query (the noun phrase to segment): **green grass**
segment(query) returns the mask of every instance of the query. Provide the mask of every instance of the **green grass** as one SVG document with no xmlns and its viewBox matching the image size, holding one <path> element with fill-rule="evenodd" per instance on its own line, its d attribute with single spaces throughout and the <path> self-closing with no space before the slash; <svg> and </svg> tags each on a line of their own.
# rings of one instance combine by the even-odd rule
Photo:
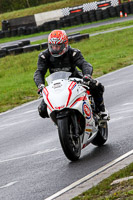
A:
<svg viewBox="0 0 133 200">
<path fill-rule="evenodd" d="M 118 172 L 115 173 L 108 178 L 99 183 L 97 186 L 93 187 L 87 191 L 78 196 L 72 199 L 75 200 L 93 200 L 91 199 L 98 200 L 112 200 L 116 199 L 123 200 L 129 200 L 133 199 L 133 179 L 126 181 L 124 181 L 120 183 L 113 185 L 110 184 L 114 181 L 114 180 L 126 177 L 133 176 L 133 163 L 130 164 L 130 165 L 123 169 Z"/>
<path fill-rule="evenodd" d="M 132 25 L 133 25 L 133 20 L 130 20 L 128 21 L 117 23 L 106 25 L 101 26 L 94 28 L 90 28 L 79 32 L 82 33 L 88 33 L 90 34 L 95 33 L 101 31 L 110 30 L 116 28 Z M 23 39 L 26 39 L 30 37 L 40 36 L 44 34 L 48 34 L 52 31 L 46 31 L 48 32 L 43 32 L 27 35 L 13 37 L 5 38 L 0 39 L 0 43 L 4 43 L 8 42 L 15 41 Z M 62 28 L 65 30 L 70 30 L 68 29 L 79 27 L 79 25 L 76 26 L 74 26 Z M 42 40 L 38 41 L 32 43 L 34 44 L 37 44 L 48 40 L 46 39 Z M 87 23 L 83 24 L 80 24 L 81 27 L 87 25 L 91 25 L 92 23 Z M 106 20 L 98 21 L 99 22 L 108 21 L 109 19 Z M 92 22 L 94 23 L 93 24 L 98 23 L 96 22 Z"/>
<path fill-rule="evenodd" d="M 125 27 L 128 26 L 133 25 L 133 20 L 129 20 L 131 21 L 128 21 L 116 23 L 105 25 L 100 26 L 98 27 L 87 29 L 80 31 L 80 33 L 90 33 L 90 34 L 102 31 L 111 30 L 117 28 Z M 100 21 L 103 22 L 103 21 L 104 20 Z M 108 21 L 107 19 L 106 21 Z"/>
<path fill-rule="evenodd" d="M 31 59 L 28 58 L 32 55 L 28 54 L 15 56 L 8 56 L 2 59 L 1 58 L 0 67 L 0 86 L 1 84 L 0 91 L 0 111 L 4 111 L 26 102 L 30 100 L 31 100 L 35 99 L 36 93 L 35 85 L 33 81 L 33 72 L 35 71 L 36 67 L 37 58 L 38 52 L 34 52 L 34 57 Z"/>
<path fill-rule="evenodd" d="M 7 13 L 0 14 L 0 30 L 1 28 L 1 21 L 3 20 L 7 20 L 11 19 L 25 16 L 32 15 L 43 12 L 45 12 L 58 9 L 68 7 L 68 4 L 70 8 L 71 7 L 84 4 L 84 3 L 94 1 L 92 0 L 87 0 L 89 1 L 83 0 L 64 0 L 57 2 L 53 3 L 49 3 L 38 6 L 25 9 L 15 11 L 11 12 L 7 12 Z"/>
<path fill-rule="evenodd" d="M 93 28 L 91 28 L 80 31 L 80 34 L 88 33 L 90 34 L 97 33 L 101 31 L 105 31 L 110 30 L 117 28 L 125 27 L 128 26 L 133 25 L 133 20 L 128 21 L 119 23 L 117 23 L 106 25 L 101 26 Z M 30 42 L 33 44 L 40 44 L 44 42 L 47 42 L 47 39 L 41 39 L 43 40 L 38 40 L 34 42 Z M 67 30 L 71 28 L 69 27 L 70 28 L 64 28 L 64 30 Z M 74 27 L 70 27 L 72 28 L 78 27 L 80 26 L 72 26 Z M 83 24 L 86 25 L 91 24 L 89 23 L 87 24 Z M 81 27 L 83 25 L 82 23 Z M 45 32 L 48 33 L 50 32 Z M 74 31 L 73 33 L 75 33 Z M 40 35 L 42 35 L 41 33 Z"/>
<path fill-rule="evenodd" d="M 0 59 L 0 112 L 2 112 L 21 104 L 32 100 L 37 98 L 37 89 L 33 80 L 33 76 L 35 71 L 37 67 L 37 62 L 39 51 L 34 51 L 36 52 L 27 53 L 14 56 L 8 56 Z M 92 64 L 94 68 L 94 75 L 93 73 L 94 78 L 115 70 L 119 69 L 128 65 L 133 64 L 133 40 L 132 38 L 133 28 L 123 30 L 96 36 L 89 39 L 84 40 L 80 42 L 71 44 L 72 47 L 80 49 L 82 53 L 86 60 Z"/>
</svg>

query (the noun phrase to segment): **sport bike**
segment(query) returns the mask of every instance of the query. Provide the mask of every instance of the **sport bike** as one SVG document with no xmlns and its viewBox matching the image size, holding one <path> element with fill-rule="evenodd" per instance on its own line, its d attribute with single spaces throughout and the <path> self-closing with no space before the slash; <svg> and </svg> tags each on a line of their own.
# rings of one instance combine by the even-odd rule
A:
<svg viewBox="0 0 133 200">
<path fill-rule="evenodd" d="M 58 128 L 58 132 L 61 145 L 65 155 L 69 160 L 74 161 L 78 160 L 81 154 L 81 150 L 85 148 L 88 144 L 92 143 L 92 144 L 97 146 L 101 146 L 107 141 L 108 135 L 108 127 L 107 120 L 102 119 L 95 111 L 95 104 L 93 98 L 90 93 L 88 84 L 84 83 L 82 79 L 76 78 L 72 78 L 70 72 L 66 72 L 60 71 L 61 72 L 56 72 L 48 76 L 46 79 L 48 86 L 44 87 L 42 92 L 44 100 L 47 105 L 47 111 L 49 116 Z"/>
</svg>

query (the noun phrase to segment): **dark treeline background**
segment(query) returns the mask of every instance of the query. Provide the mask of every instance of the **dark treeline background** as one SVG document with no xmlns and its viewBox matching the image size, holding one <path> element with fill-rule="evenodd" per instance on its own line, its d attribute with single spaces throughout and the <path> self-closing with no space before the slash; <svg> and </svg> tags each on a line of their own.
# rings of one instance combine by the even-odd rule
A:
<svg viewBox="0 0 133 200">
<path fill-rule="evenodd" d="M 54 2 L 60 1 L 62 0 L 0 0 L 0 13 L 3 13 L 12 11 L 26 8 L 37 6 L 43 4 Z"/>
</svg>

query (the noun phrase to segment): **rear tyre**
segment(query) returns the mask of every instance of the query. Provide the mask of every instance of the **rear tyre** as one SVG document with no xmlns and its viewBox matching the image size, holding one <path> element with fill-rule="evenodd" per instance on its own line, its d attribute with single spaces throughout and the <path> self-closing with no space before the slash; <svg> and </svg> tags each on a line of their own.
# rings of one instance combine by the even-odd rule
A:
<svg viewBox="0 0 133 200">
<path fill-rule="evenodd" d="M 64 153 L 69 160 L 74 161 L 78 160 L 80 156 L 81 152 L 81 146 L 80 137 L 76 138 L 74 136 L 74 130 L 73 126 L 72 121 L 69 116 L 64 118 L 58 119 L 57 123 L 58 125 L 58 131 L 61 144 L 62 148 L 64 152 Z"/>
<path fill-rule="evenodd" d="M 91 143 L 96 146 L 101 146 L 107 141 L 108 137 L 108 125 L 106 121 L 102 126 L 99 126 L 99 128 L 98 132 L 96 136 Z"/>
</svg>

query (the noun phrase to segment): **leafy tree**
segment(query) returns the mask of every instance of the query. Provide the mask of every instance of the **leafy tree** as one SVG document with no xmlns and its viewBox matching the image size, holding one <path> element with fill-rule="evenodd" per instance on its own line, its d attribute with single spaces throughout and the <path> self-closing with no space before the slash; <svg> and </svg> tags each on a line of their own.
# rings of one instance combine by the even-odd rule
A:
<svg viewBox="0 0 133 200">
<path fill-rule="evenodd" d="M 9 12 L 15 10 L 23 9 L 26 8 L 36 6 L 43 4 L 49 3 L 51 2 L 55 2 L 60 1 L 62 0 L 0 0 L 0 13 Z"/>
</svg>

